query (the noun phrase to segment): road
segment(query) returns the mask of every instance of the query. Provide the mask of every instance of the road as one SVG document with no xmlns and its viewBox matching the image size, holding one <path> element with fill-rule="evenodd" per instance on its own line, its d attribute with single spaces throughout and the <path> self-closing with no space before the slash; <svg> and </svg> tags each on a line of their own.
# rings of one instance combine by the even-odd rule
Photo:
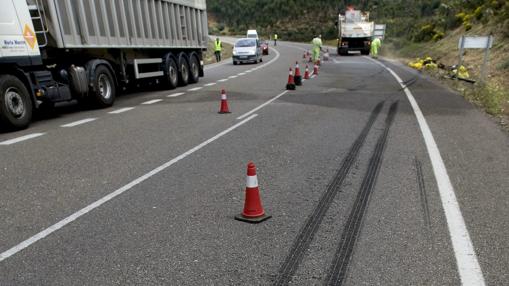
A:
<svg viewBox="0 0 509 286">
<path fill-rule="evenodd" d="M 302 55 L 305 45 L 281 41 L 259 65 L 232 65 L 230 61 L 209 67 L 199 84 L 172 90 L 140 90 L 119 97 L 113 108 L 98 110 L 81 110 L 73 105 L 58 108 L 55 116 L 37 119 L 28 130 L 0 134 L 0 198 L 0 285 L 419 285 L 503 285 L 509 278 L 509 137 L 494 121 L 449 89 L 395 62 L 358 56 L 335 57 L 323 64 L 318 75 L 291 92 L 284 91 L 289 69 L 298 60 L 303 68 Z M 256 164 L 264 209 L 272 218 L 258 225 L 233 220 L 243 207 L 246 166 L 250 160 Z M 218 115 L 221 88 L 226 90 L 232 114 Z"/>
</svg>

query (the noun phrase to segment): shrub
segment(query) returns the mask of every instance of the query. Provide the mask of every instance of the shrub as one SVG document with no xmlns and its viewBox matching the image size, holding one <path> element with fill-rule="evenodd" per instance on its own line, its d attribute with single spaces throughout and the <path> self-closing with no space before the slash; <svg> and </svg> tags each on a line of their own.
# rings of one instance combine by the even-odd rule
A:
<svg viewBox="0 0 509 286">
<path fill-rule="evenodd" d="M 439 31 L 435 31 L 435 33 L 432 38 L 432 40 L 436 42 L 442 39 L 443 39 L 444 35 L 444 33 Z"/>
</svg>

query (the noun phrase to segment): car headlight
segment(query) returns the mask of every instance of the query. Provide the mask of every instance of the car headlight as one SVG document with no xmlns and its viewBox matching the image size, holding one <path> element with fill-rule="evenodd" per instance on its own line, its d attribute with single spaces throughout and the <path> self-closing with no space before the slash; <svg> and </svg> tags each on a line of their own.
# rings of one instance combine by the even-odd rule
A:
<svg viewBox="0 0 509 286">
<path fill-rule="evenodd" d="M 237 55 L 237 51 L 235 50 L 233 50 L 233 55 L 236 56 Z"/>
</svg>

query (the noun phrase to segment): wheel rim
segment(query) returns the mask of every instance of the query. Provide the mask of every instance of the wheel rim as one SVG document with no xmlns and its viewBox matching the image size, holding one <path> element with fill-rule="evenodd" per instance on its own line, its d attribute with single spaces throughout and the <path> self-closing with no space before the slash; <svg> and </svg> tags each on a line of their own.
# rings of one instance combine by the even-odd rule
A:
<svg viewBox="0 0 509 286">
<path fill-rule="evenodd" d="M 110 99 L 112 94 L 112 86 L 108 76 L 105 74 L 101 74 L 98 79 L 98 88 L 100 96 L 105 99 Z"/>
<path fill-rule="evenodd" d="M 194 77 L 197 78 L 199 73 L 197 64 L 194 62 L 193 61 L 191 68 L 192 68 L 192 72 Z"/>
<path fill-rule="evenodd" d="M 20 118 L 24 116 L 26 111 L 24 102 L 21 94 L 18 89 L 14 87 L 11 87 L 6 90 L 4 96 L 7 108 L 10 114 L 17 118 Z"/>
<path fill-rule="evenodd" d="M 171 63 L 169 66 L 168 72 L 169 78 L 172 84 L 175 84 L 177 81 L 177 77 L 178 77 L 176 69 Z"/>
</svg>

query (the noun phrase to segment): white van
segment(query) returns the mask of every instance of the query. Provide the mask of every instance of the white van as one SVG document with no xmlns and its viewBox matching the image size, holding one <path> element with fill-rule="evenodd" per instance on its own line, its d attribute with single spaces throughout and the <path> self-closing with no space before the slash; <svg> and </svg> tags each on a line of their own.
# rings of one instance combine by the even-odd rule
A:
<svg viewBox="0 0 509 286">
<path fill-rule="evenodd" d="M 248 30 L 247 32 L 247 36 L 245 37 L 250 38 L 258 39 L 258 35 L 256 30 Z"/>
</svg>

